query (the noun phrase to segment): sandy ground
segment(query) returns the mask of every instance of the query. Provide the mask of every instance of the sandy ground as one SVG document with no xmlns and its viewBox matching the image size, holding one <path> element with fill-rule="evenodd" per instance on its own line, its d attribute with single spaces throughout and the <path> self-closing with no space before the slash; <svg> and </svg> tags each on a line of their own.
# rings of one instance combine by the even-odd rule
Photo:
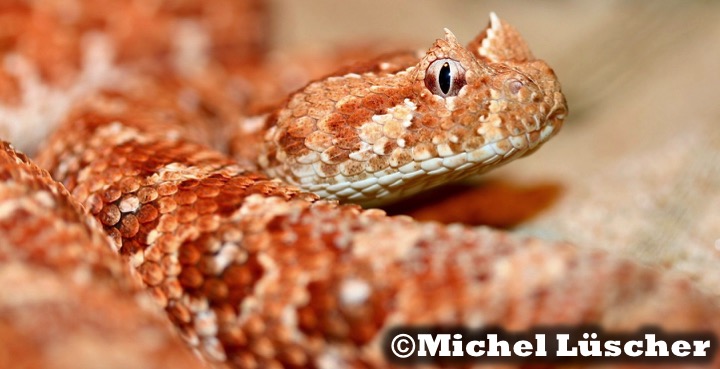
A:
<svg viewBox="0 0 720 369">
<path fill-rule="evenodd" d="M 406 42 L 423 48 L 442 35 L 442 27 L 448 27 L 462 40 L 469 40 L 487 23 L 487 13 L 494 11 L 520 29 L 536 55 L 548 61 L 560 77 L 571 111 L 562 132 L 538 153 L 474 181 L 474 185 L 441 190 L 423 197 L 423 206 L 402 205 L 390 210 L 424 219 L 475 224 L 491 224 L 546 239 L 569 240 L 583 247 L 601 248 L 693 278 L 701 289 L 720 298 L 720 273 L 714 272 L 720 257 L 720 125 L 720 71 L 720 4 L 716 2 L 640 1 L 513 2 L 491 1 L 354 1 L 339 3 L 329 0 L 302 1 L 275 0 L 275 44 L 283 50 L 320 49 L 345 44 L 349 40 L 372 40 L 377 43 Z"/>
</svg>

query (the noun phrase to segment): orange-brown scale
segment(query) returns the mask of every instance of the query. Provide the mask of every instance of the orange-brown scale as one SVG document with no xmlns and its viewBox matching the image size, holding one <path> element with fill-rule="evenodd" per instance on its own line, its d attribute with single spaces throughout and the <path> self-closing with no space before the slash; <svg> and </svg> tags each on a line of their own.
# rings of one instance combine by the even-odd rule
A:
<svg viewBox="0 0 720 369">
<path fill-rule="evenodd" d="M 145 299 L 137 279 L 117 257 L 108 240 L 92 218 L 83 213 L 80 206 L 62 186 L 5 142 L 0 142 L 0 206 L 3 210 L 0 216 L 0 281 L 3 291 L 0 301 L 0 341 L 5 342 L 0 349 L 0 367 L 59 368 L 98 366 L 100 357 L 107 366 L 139 366 L 151 368 L 162 368 L 168 365 L 185 368 L 198 368 L 202 366 L 167 328 L 165 319 L 146 302 L 144 307 L 140 303 Z"/>
<path fill-rule="evenodd" d="M 596 251 L 581 251 L 569 245 L 515 239 L 503 232 L 413 222 L 406 218 L 386 217 L 382 212 L 317 200 L 315 196 L 233 165 L 228 158 L 187 140 L 184 130 L 149 120 L 137 123 L 119 111 L 104 111 L 113 104 L 89 104 L 78 110 L 56 133 L 39 157 L 92 213 L 103 219 L 107 209 L 128 209 L 106 221 L 105 230 L 115 239 L 123 256 L 136 267 L 151 292 L 179 328 L 183 337 L 212 361 L 224 361 L 235 367 L 318 367 L 326 360 L 364 367 L 387 367 L 378 345 L 384 331 L 394 324 L 441 324 L 500 325 L 514 330 L 535 325 L 599 323 L 607 329 L 636 327 L 649 322 L 668 328 L 717 327 L 717 308 L 683 282 Z M 134 236 L 123 237 L 123 223 L 136 217 L 138 229 Z M 657 301 L 663 301 L 663 311 L 654 310 Z"/>
<path fill-rule="evenodd" d="M 0 56 L 4 56 L 8 51 L 15 52 L 36 62 L 42 78 L 52 83 L 67 84 L 75 77 L 82 64 L 82 52 L 84 37 L 94 32 L 103 32 L 116 46 L 117 59 L 120 63 L 129 64 L 152 71 L 165 70 L 157 64 L 170 64 L 171 52 L 175 46 L 178 30 L 183 23 L 195 23 L 210 36 L 210 52 L 214 59 L 228 67 L 232 67 L 261 60 L 268 43 L 268 19 L 265 2 L 260 0 L 244 1 L 221 0 L 205 2 L 184 1 L 161 1 L 153 6 L 123 2 L 111 3 L 101 3 L 91 0 L 34 3 L 11 0 L 3 3 L 0 9 L 0 23 L 4 25 L 0 33 Z"/>
</svg>

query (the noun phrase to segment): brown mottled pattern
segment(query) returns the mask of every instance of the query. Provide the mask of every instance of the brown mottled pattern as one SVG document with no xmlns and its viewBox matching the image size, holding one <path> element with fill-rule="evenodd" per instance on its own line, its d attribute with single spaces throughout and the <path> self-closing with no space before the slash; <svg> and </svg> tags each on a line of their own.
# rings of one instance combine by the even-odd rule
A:
<svg viewBox="0 0 720 369">
<path fill-rule="evenodd" d="M 156 300 L 164 307 L 186 341 L 212 362 L 226 362 L 237 368 L 314 367 L 388 367 L 379 345 L 385 331 L 394 325 L 465 324 L 472 326 L 498 324 L 509 329 L 524 329 L 535 325 L 597 323 L 608 329 L 635 329 L 644 324 L 655 324 L 670 330 L 717 327 L 717 309 L 683 282 L 600 252 L 582 251 L 570 245 L 518 239 L 500 231 L 418 223 L 404 217 L 388 217 L 378 210 L 363 210 L 353 205 L 340 206 L 239 167 L 222 155 L 188 140 L 186 134 L 166 122 L 136 121 L 113 108 L 127 97 L 114 93 L 78 109 L 55 134 L 39 158 L 97 218 L 119 246 L 121 254 L 134 265 Z"/>
<path fill-rule="evenodd" d="M 202 366 L 172 333 L 160 313 L 141 292 L 137 278 L 131 277 L 129 267 L 118 260 L 108 240 L 92 218 L 85 215 L 63 187 L 5 142 L 0 143 L 0 293 L 0 368 L 88 368 L 100 365 L 107 368 L 134 367 L 161 368 L 169 366 L 181 368 L 198 368 Z"/>
<path fill-rule="evenodd" d="M 18 0 L 6 0 L 0 8 L 0 21 L 4 26 L 0 32 L 0 55 L 10 52 L 16 52 L 35 61 L 43 78 L 56 83 L 66 83 L 72 80 L 80 67 L 83 47 L 88 35 L 93 32 L 101 32 L 118 42 L 117 57 L 119 62 L 143 67 L 151 70 L 157 68 L 158 60 L 168 63 L 178 29 L 192 23 L 196 24 L 209 34 L 211 43 L 210 50 L 215 60 L 231 66 L 240 63 L 255 62 L 262 59 L 269 34 L 265 1 L 255 0 L 236 1 L 232 0 L 199 1 L 185 0 L 164 0 L 151 3 L 126 1 L 103 2 L 91 1 L 46 1 L 37 4 Z M 118 19 L 117 14 L 123 14 L 122 19 Z"/>
</svg>

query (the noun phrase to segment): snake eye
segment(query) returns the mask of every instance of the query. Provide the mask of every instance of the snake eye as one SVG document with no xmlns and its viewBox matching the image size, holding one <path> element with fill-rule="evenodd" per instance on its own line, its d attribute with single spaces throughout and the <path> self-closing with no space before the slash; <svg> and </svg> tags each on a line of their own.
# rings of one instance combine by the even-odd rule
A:
<svg viewBox="0 0 720 369">
<path fill-rule="evenodd" d="M 462 87 L 466 84 L 465 75 L 465 69 L 458 61 L 450 59 L 438 59 L 430 64 L 426 71 L 424 82 L 426 86 L 433 94 L 444 97 L 456 96 Z"/>
</svg>

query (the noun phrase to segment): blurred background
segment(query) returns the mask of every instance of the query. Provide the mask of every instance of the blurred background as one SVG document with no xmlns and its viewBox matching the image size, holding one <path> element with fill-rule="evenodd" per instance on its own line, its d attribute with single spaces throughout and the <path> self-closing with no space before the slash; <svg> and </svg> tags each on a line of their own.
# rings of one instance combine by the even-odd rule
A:
<svg viewBox="0 0 720 369">
<path fill-rule="evenodd" d="M 425 219 L 508 228 L 525 235 L 575 242 L 582 247 L 602 248 L 655 266 L 691 276 L 704 290 L 720 297 L 720 275 L 711 272 L 720 260 L 720 55 L 720 3 L 711 1 L 474 1 L 389 1 L 272 0 L 274 43 L 278 49 L 287 51 L 308 50 L 347 46 L 349 42 L 402 43 L 424 48 L 443 35 L 444 26 L 467 42 L 486 26 L 490 10 L 518 28 L 537 57 L 544 59 L 557 71 L 571 110 L 562 132 L 537 153 L 474 181 L 471 185 L 442 189 L 424 197 L 421 205 L 401 205 L 389 210 Z"/>
</svg>

